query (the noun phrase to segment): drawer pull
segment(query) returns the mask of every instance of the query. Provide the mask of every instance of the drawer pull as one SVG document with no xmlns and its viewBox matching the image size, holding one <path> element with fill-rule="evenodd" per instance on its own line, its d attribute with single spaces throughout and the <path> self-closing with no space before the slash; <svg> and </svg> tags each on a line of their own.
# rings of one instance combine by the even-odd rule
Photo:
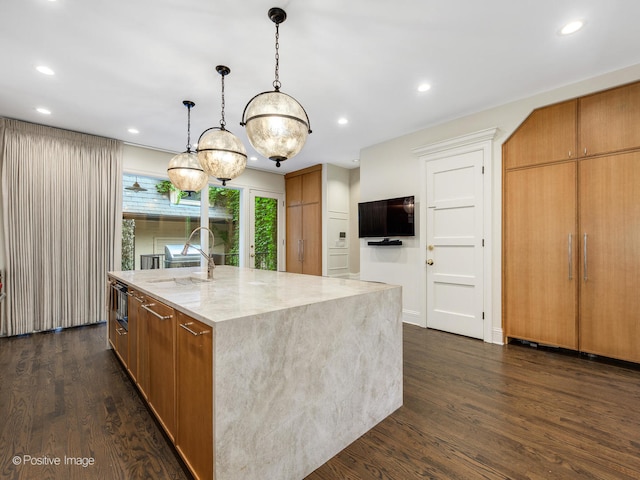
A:
<svg viewBox="0 0 640 480">
<path fill-rule="evenodd" d="M 199 336 L 208 333 L 210 333 L 210 330 L 204 330 L 200 332 L 196 332 L 190 328 L 188 327 L 193 324 L 193 322 L 189 322 L 184 324 L 179 324 L 180 326 L 181 327 L 190 333 L 195 336 Z"/>
<path fill-rule="evenodd" d="M 148 307 L 155 306 L 155 304 L 151 303 L 153 304 L 142 305 L 142 308 L 146 310 L 161 320 L 165 320 L 169 319 L 173 317 L 173 315 L 169 315 L 165 316 L 161 315 L 150 308 Z"/>
</svg>

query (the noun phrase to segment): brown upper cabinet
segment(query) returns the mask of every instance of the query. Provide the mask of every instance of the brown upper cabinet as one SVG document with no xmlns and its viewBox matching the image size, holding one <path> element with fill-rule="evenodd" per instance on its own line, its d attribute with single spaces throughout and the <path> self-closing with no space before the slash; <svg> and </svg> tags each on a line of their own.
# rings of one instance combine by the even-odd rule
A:
<svg viewBox="0 0 640 480">
<path fill-rule="evenodd" d="M 549 163 L 576 157 L 576 137 L 577 99 L 567 101 L 534 110 L 504 145 L 505 165 L 506 169 Z"/>
<path fill-rule="evenodd" d="M 589 156 L 624 151 L 640 147 L 640 82 L 638 82 L 579 98 L 579 126 L 580 156 Z"/>
<path fill-rule="evenodd" d="M 322 217 L 321 213 L 322 187 L 322 165 L 318 165 L 290 173 L 285 175 L 287 212 L 286 219 L 286 271 L 294 273 L 300 273 L 316 275 L 322 275 Z"/>
</svg>

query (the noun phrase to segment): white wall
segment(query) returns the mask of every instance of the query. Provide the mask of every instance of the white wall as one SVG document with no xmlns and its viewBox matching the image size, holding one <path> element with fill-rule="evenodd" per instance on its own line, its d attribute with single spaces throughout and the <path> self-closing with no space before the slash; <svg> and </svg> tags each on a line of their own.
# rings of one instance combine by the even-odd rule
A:
<svg viewBox="0 0 640 480">
<path fill-rule="evenodd" d="M 640 64 L 547 92 L 415 132 L 362 150 L 360 157 L 360 202 L 415 194 L 418 211 L 417 221 L 422 222 L 424 217 L 423 199 L 419 198 L 423 180 L 419 175 L 420 165 L 412 150 L 420 147 L 490 128 L 497 127 L 498 131 L 493 143 L 492 174 L 492 204 L 484 207 L 492 216 L 492 245 L 487 245 L 491 250 L 493 260 L 492 271 L 492 307 L 491 316 L 493 329 L 501 329 L 501 145 L 533 109 L 640 79 Z M 360 279 L 403 285 L 403 317 L 405 321 L 426 326 L 426 314 L 423 310 L 423 298 L 426 294 L 426 270 L 421 259 L 423 255 L 419 248 L 419 237 L 407 240 L 403 239 L 404 246 L 397 248 L 383 248 L 367 247 L 365 240 L 360 240 Z M 419 222 L 415 230 L 419 232 Z"/>
<path fill-rule="evenodd" d="M 351 276 L 359 277 L 360 267 L 360 242 L 358 236 L 358 204 L 360 197 L 360 169 L 357 168 L 349 170 L 350 204 L 350 212 L 349 229 L 350 233 L 349 240 L 349 248 L 350 252 L 349 263 L 349 269 Z"/>
<path fill-rule="evenodd" d="M 323 259 L 323 275 L 333 277 L 349 277 L 350 239 L 353 233 L 350 229 L 350 178 L 349 169 L 327 164 L 323 169 L 324 184 L 323 205 L 323 243 L 324 250 Z M 340 239 L 340 232 L 345 232 L 345 237 Z"/>
</svg>

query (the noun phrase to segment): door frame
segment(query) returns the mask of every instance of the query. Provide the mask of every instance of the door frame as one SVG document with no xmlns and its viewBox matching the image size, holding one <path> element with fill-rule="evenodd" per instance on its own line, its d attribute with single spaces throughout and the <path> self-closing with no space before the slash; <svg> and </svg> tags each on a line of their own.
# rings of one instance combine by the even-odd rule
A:
<svg viewBox="0 0 640 480">
<path fill-rule="evenodd" d="M 284 246 L 286 225 L 285 220 L 284 193 L 268 191 L 256 189 L 249 189 L 248 202 L 247 240 L 245 243 L 245 250 L 246 266 L 253 269 L 251 257 L 251 246 L 254 240 L 255 228 L 254 218 L 255 214 L 255 197 L 273 198 L 277 200 L 278 229 L 277 242 L 277 271 L 285 271 L 285 253 Z"/>
<path fill-rule="evenodd" d="M 444 159 L 463 154 L 482 150 L 484 167 L 483 186 L 483 237 L 484 241 L 483 260 L 483 291 L 484 313 L 483 338 L 485 342 L 502 343 L 502 328 L 493 326 L 492 276 L 494 246 L 493 241 L 493 204 L 492 200 L 493 190 L 493 141 L 497 132 L 497 128 L 490 128 L 462 136 L 453 138 L 414 149 L 413 153 L 418 157 L 420 168 L 420 195 L 422 205 L 419 209 L 420 231 L 419 243 L 420 247 L 420 259 L 422 266 L 422 274 L 420 278 L 422 296 L 421 315 L 421 326 L 426 327 L 427 317 L 427 267 L 426 263 L 427 257 L 427 211 L 426 207 L 427 191 L 426 178 L 427 162 Z"/>
</svg>

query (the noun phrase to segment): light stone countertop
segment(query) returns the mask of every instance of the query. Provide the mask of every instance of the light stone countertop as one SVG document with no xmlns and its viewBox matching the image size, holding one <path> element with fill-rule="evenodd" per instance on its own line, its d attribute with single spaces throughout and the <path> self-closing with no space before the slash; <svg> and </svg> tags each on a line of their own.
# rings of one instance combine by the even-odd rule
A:
<svg viewBox="0 0 640 480">
<path fill-rule="evenodd" d="M 210 281 L 206 279 L 206 272 L 200 267 L 196 267 L 109 272 L 109 276 L 160 300 L 182 312 L 212 326 L 219 322 L 348 297 L 377 292 L 400 287 L 375 282 L 315 276 L 227 266 L 217 266 L 214 271 L 214 279 Z"/>
</svg>

